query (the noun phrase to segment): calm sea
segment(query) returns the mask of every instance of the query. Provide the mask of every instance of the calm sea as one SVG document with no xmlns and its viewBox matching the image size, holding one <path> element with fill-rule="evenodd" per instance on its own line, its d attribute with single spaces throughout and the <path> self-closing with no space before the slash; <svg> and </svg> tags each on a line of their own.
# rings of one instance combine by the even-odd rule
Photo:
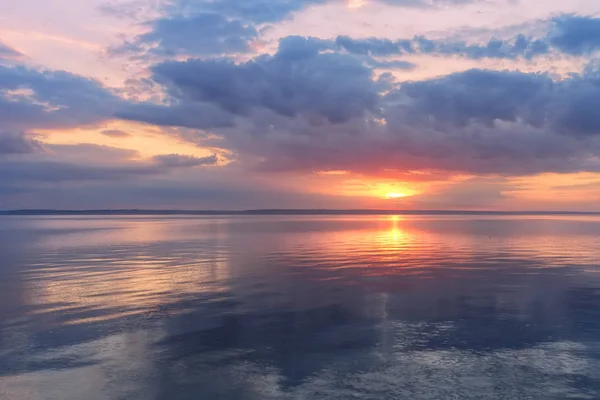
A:
<svg viewBox="0 0 600 400">
<path fill-rule="evenodd" d="M 20 217 L 0 217 L 0 398 L 10 400 L 309 399 L 600 399 L 600 217 L 394 216 L 109 217 Z"/>
</svg>

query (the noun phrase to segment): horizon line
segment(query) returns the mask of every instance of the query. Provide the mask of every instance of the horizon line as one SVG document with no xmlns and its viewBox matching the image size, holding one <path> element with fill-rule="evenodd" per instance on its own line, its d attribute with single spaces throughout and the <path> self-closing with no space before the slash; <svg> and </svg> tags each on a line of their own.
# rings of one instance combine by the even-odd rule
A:
<svg viewBox="0 0 600 400">
<path fill-rule="evenodd" d="M 124 208 L 112 209 L 22 209 L 0 210 L 0 215 L 128 215 L 600 215 L 600 211 L 546 211 L 524 210 L 513 211 L 503 210 L 413 210 L 400 209 L 398 210 L 372 209 L 282 209 L 276 208 L 258 209 L 224 210 L 201 209 L 197 210 L 163 209 L 150 209 Z"/>
</svg>

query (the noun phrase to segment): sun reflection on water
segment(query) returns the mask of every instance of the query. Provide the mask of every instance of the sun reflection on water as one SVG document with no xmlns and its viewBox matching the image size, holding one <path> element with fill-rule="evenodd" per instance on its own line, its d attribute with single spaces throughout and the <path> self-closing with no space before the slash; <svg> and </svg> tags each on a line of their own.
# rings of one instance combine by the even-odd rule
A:
<svg viewBox="0 0 600 400">
<path fill-rule="evenodd" d="M 400 221 L 404 219 L 397 215 L 389 217 L 392 223 L 391 233 L 390 235 L 393 242 L 396 243 L 401 241 L 403 242 L 407 240 L 410 236 L 408 233 L 400 228 Z"/>
<path fill-rule="evenodd" d="M 598 330 L 598 238 L 600 221 L 457 219 L 392 215 L 388 216 L 218 218 L 43 221 L 26 229 L 28 241 L 18 259 L 5 258 L 0 274 L 0 286 L 14 291 L 0 290 L 0 305 L 10 304 L 0 316 L 0 337 L 6 350 L 0 349 L 0 393 L 11 393 L 7 398 L 32 398 L 25 393 L 38 392 L 37 398 L 82 398 L 83 387 L 97 398 L 150 398 L 153 389 L 176 394 L 183 381 L 195 384 L 184 388 L 209 398 L 217 392 L 225 399 L 232 384 L 259 398 L 291 399 L 304 396 L 309 389 L 323 396 L 323 387 L 345 399 L 348 393 L 394 393 L 394 398 L 426 399 L 441 389 L 434 384 L 449 377 L 464 386 L 448 389 L 449 398 L 497 398 L 497 379 L 508 389 L 537 387 L 547 391 L 540 396 L 508 394 L 502 398 L 545 397 L 555 389 L 586 395 L 587 386 L 576 392 L 563 369 L 575 371 L 588 382 L 600 382 L 598 361 L 589 355 Z M 573 335 L 572 325 L 586 327 L 579 336 Z M 4 229 L 6 239 L 22 228 Z M 269 385 L 255 385 L 268 375 Z M 409 387 L 414 393 L 396 391 Z"/>
</svg>

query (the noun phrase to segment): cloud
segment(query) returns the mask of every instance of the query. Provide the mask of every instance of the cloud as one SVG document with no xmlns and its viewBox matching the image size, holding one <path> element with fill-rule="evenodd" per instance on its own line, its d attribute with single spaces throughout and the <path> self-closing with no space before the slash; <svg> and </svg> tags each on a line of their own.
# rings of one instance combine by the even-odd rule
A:
<svg viewBox="0 0 600 400">
<path fill-rule="evenodd" d="M 5 59 L 9 59 L 18 58 L 22 56 L 22 54 L 16 50 L 12 48 L 0 41 L 0 60 Z"/>
<path fill-rule="evenodd" d="M 387 73 L 377 77 L 361 56 L 333 53 L 328 50 L 331 43 L 314 38 L 289 37 L 282 40 L 276 55 L 261 55 L 250 61 L 238 64 L 224 60 L 192 60 L 163 62 L 152 67 L 153 78 L 170 97 L 170 103 L 158 105 L 143 104 L 147 112 L 131 113 L 128 118 L 171 126 L 208 127 L 225 141 L 221 144 L 247 160 L 262 160 L 256 165 L 260 170 L 295 171 L 345 170 L 375 175 L 396 171 L 400 174 L 410 170 L 443 171 L 451 173 L 519 175 L 552 172 L 600 171 L 597 158 L 600 154 L 600 119 L 594 105 L 600 103 L 600 72 L 591 65 L 582 74 L 558 81 L 549 74 L 474 69 L 429 80 L 398 83 Z M 219 127 L 214 122 L 219 109 L 221 115 L 236 115 Z M 210 106 L 213 111 L 197 112 Z"/>
<path fill-rule="evenodd" d="M 248 0 L 244 1 L 232 0 L 178 0 L 167 3 L 165 9 L 169 14 L 203 12 L 212 12 L 232 18 L 238 19 L 257 24 L 270 23 L 278 22 L 286 18 L 293 12 L 301 10 L 309 6 L 317 4 L 324 4 L 328 0 Z"/>
<path fill-rule="evenodd" d="M 42 150 L 42 144 L 31 135 L 29 135 L 23 132 L 0 132 L 0 155 L 11 154 L 25 154 Z"/>
<path fill-rule="evenodd" d="M 136 176 L 113 180 L 98 180 L 81 182 L 69 181 L 31 184 L 13 185 L 6 181 L 0 181 L 0 201 L 4 209 L 35 208 L 64 208 L 71 209 L 94 208 L 142 208 L 225 209 L 268 208 L 288 207 L 293 208 L 325 208 L 329 207 L 350 208 L 356 205 L 354 198 L 300 192 L 277 186 L 275 182 L 269 185 L 244 177 L 236 179 L 228 176 L 219 175 L 210 170 L 212 176 L 202 175 L 190 180 L 177 179 L 171 175 L 167 177 L 153 176 Z M 193 170 L 202 172 L 202 168 Z"/>
<path fill-rule="evenodd" d="M 583 74 L 562 80 L 555 80 L 548 74 L 531 74 L 518 72 L 482 70 L 476 69 L 450 75 L 437 79 L 402 84 L 397 92 L 390 94 L 390 98 L 401 96 L 411 104 L 404 108 L 406 119 L 416 124 L 443 129 L 450 127 L 463 127 L 473 122 L 491 126 L 497 121 L 513 122 L 574 137 L 600 135 L 600 117 L 595 110 L 594 103 L 600 100 L 600 71 L 594 68 L 588 68 Z"/>
<path fill-rule="evenodd" d="M 548 44 L 544 40 L 528 38 L 524 35 L 520 34 L 510 40 L 492 39 L 484 44 L 470 44 L 464 41 L 436 40 L 438 41 L 429 40 L 424 37 L 418 37 L 414 39 L 419 49 L 420 53 L 427 54 L 454 56 L 458 56 L 476 60 L 485 58 L 498 59 L 508 59 L 512 60 L 522 57 L 526 59 L 530 59 L 537 56 L 548 54 L 550 50 Z"/>
<path fill-rule="evenodd" d="M 456 208 L 475 210 L 483 206 L 487 209 L 502 209 L 509 197 L 507 193 L 514 189 L 515 185 L 511 183 L 509 179 L 501 177 L 474 177 L 452 184 L 433 189 L 425 193 L 418 194 L 410 198 L 411 205 L 416 208 L 421 209 L 442 209 L 449 204 Z"/>
<path fill-rule="evenodd" d="M 112 0 L 107 2 L 99 4 L 97 10 L 103 15 L 115 18 L 122 19 L 147 20 L 156 16 L 156 14 L 161 8 L 164 2 L 161 0 L 128 0 L 124 1 L 118 0 Z"/>
<path fill-rule="evenodd" d="M 371 58 L 366 60 L 367 65 L 374 68 L 379 69 L 402 70 L 410 71 L 416 69 L 417 65 L 413 63 L 407 61 L 399 60 L 379 60 Z"/>
<path fill-rule="evenodd" d="M 375 56 L 381 56 L 421 54 L 427 54 L 443 56 L 457 56 L 477 60 L 485 58 L 514 60 L 518 58 L 530 59 L 540 56 L 547 55 L 554 51 L 574 56 L 588 55 L 600 49 L 600 18 L 588 16 L 560 15 L 549 20 L 549 29 L 547 33 L 537 38 L 519 34 L 510 39 L 503 39 L 493 38 L 483 43 L 470 43 L 464 40 L 444 39 L 430 39 L 425 36 L 419 36 L 409 39 L 392 40 L 385 38 L 369 38 L 357 39 L 346 36 L 340 36 L 336 38 L 335 43 L 338 48 L 352 54 Z"/>
<path fill-rule="evenodd" d="M 120 99 L 107 90 L 100 82 L 63 71 L 42 70 L 29 68 L 24 66 L 8 66 L 0 65 L 0 121 L 2 129 L 17 130 L 26 130 L 40 128 L 67 128 L 98 123 L 112 116 L 121 103 Z"/>
<path fill-rule="evenodd" d="M 152 14 L 148 9 L 152 10 L 160 16 L 148 17 L 144 23 L 148 31 L 131 39 L 116 47 L 111 49 L 111 53 L 117 55 L 132 55 L 136 57 L 170 57 L 179 55 L 202 56 L 228 55 L 251 52 L 253 42 L 260 38 L 260 31 L 271 24 L 281 22 L 294 13 L 315 5 L 326 4 L 327 0 L 171 0 L 160 4 L 151 3 L 150 6 L 138 1 L 134 1 L 123 4 L 108 3 L 101 5 L 100 9 L 104 14 L 121 17 L 126 16 L 136 19 L 143 19 L 146 14 Z M 478 0 L 381 0 L 388 5 L 408 7 L 433 7 L 466 4 Z"/>
<path fill-rule="evenodd" d="M 201 166 L 212 166 L 218 164 L 218 158 L 216 154 L 209 156 L 200 158 L 192 156 L 177 154 L 170 154 L 166 155 L 158 155 L 153 157 L 153 160 L 158 166 L 170 168 L 192 167 Z"/>
<path fill-rule="evenodd" d="M 303 171 L 346 170 L 352 173 L 377 177 L 382 175 L 406 181 L 406 171 L 437 172 L 436 180 L 442 171 L 447 177 L 458 174 L 519 176 L 548 172 L 600 171 L 600 165 L 595 158 L 600 152 L 600 147 L 597 140 L 580 140 L 562 135 L 517 125 L 511 125 L 495 128 L 475 124 L 464 128 L 449 129 L 444 131 L 414 126 L 399 119 L 379 128 L 372 128 L 350 134 L 331 129 L 313 130 L 313 140 L 306 137 L 291 137 L 290 131 L 282 132 L 281 138 L 261 141 L 250 146 L 247 140 L 235 138 L 234 143 L 240 151 L 244 148 L 262 160 L 259 166 L 262 171 Z M 357 130 L 356 126 L 347 128 Z"/>
<path fill-rule="evenodd" d="M 147 33 L 137 36 L 132 42 L 128 42 L 111 51 L 115 53 L 144 53 L 157 56 L 168 57 L 179 55 L 214 55 L 249 52 L 251 42 L 259 36 L 257 31 L 253 26 L 245 25 L 242 21 L 228 19 L 222 15 L 214 13 L 203 13 L 192 16 L 179 16 L 159 18 L 149 23 L 151 29 Z"/>
<path fill-rule="evenodd" d="M 184 99 L 172 98 L 173 101 L 167 104 L 143 103 L 130 103 L 125 105 L 115 113 L 116 117 L 126 120 L 137 121 L 163 126 L 177 126 L 198 129 L 202 130 L 216 128 L 228 128 L 234 126 L 234 116 L 230 113 L 215 105 L 206 102 L 194 101 L 188 101 Z"/>
<path fill-rule="evenodd" d="M 387 85 L 373 80 L 373 71 L 356 58 L 348 55 L 319 53 L 317 45 L 312 45 L 308 39 L 293 37 L 283 41 L 278 52 L 273 56 L 264 55 L 245 63 L 236 64 L 225 60 L 205 60 L 195 59 L 182 62 L 170 61 L 152 67 L 154 79 L 163 85 L 169 94 L 182 104 L 211 103 L 230 113 L 244 116 L 256 109 L 264 108 L 288 117 L 302 116 L 322 118 L 334 123 L 363 115 L 368 111 L 375 112 L 379 93 Z"/>
<path fill-rule="evenodd" d="M 155 167 L 142 164 L 134 165 L 121 165 L 109 166 L 97 164 L 93 165 L 56 161 L 17 160 L 0 161 L 0 177 L 4 185 L 15 184 L 25 184 L 29 185 L 68 182 L 111 181 L 118 181 L 127 180 L 135 177 L 156 175 L 159 171 Z"/>
<path fill-rule="evenodd" d="M 554 172 L 600 171 L 600 118 L 594 107 L 600 100 L 600 73 L 591 66 L 585 72 L 559 81 L 548 74 L 474 69 L 429 80 L 397 83 L 385 76 L 376 79 L 371 70 L 351 55 L 321 53 L 317 44 L 291 37 L 274 56 L 263 55 L 248 63 L 234 64 L 229 62 L 196 60 L 161 64 L 154 68 L 155 78 L 177 99 L 177 105 L 209 102 L 237 116 L 235 127 L 214 130 L 225 140 L 223 145 L 248 159 L 258 159 L 257 168 L 264 171 L 303 171 L 346 170 L 363 174 L 378 175 L 397 171 L 399 176 L 410 170 L 443 171 L 448 174 L 519 175 Z"/>
<path fill-rule="evenodd" d="M 552 19 L 552 28 L 548 38 L 551 45 L 563 52 L 572 55 L 582 55 L 589 54 L 600 49 L 600 18 L 596 18 L 587 16 L 564 15 Z"/>
<path fill-rule="evenodd" d="M 600 171 L 600 119 L 593 110 L 600 92 L 600 81 L 593 71 L 567 80 L 557 81 L 546 75 L 504 71 L 471 70 L 431 80 L 404 83 L 381 99 L 379 106 L 382 110 L 380 120 L 356 119 L 339 126 L 310 127 L 299 122 L 281 122 L 277 126 L 281 134 L 278 139 L 267 138 L 259 144 L 236 136 L 233 143 L 256 153 L 262 160 L 261 168 L 268 170 L 332 170 L 339 169 L 375 175 L 388 171 L 435 170 L 450 173 L 520 175 L 554 172 Z"/>
<path fill-rule="evenodd" d="M 129 137 L 132 135 L 128 133 L 121 130 L 112 129 L 110 130 L 105 130 L 101 131 L 101 134 L 113 138 L 122 138 Z"/>
<path fill-rule="evenodd" d="M 107 163 L 119 163 L 126 162 L 140 158 L 140 153 L 136 150 L 89 143 L 80 143 L 78 144 L 48 144 L 44 146 L 49 150 L 45 155 L 45 160 L 55 160 L 77 162 L 91 164 L 96 163 L 100 164 Z M 37 159 L 42 158 L 38 155 Z"/>
<path fill-rule="evenodd" d="M 211 56 L 250 52 L 252 42 L 259 38 L 259 30 L 264 23 L 271 23 L 283 20 L 292 12 L 313 4 L 325 3 L 327 0 L 249 0 L 245 1 L 231 0 L 173 0 L 156 7 L 161 16 L 148 19 L 144 24 L 150 29 L 144 33 L 110 50 L 114 54 L 128 54 L 145 57 L 150 56 L 166 57 L 178 55 Z M 118 5 L 109 3 L 101 6 L 101 11 L 111 15 L 129 15 L 134 18 L 142 14 L 143 5 L 136 2 Z"/>
<path fill-rule="evenodd" d="M 341 2 L 345 0 L 248 0 L 244 1 L 234 0 L 172 0 L 162 1 L 134 0 L 125 2 L 108 2 L 100 5 L 99 8 L 102 13 L 115 17 L 140 19 L 154 11 L 164 16 L 192 16 L 205 13 L 212 13 L 222 15 L 228 18 L 243 21 L 248 24 L 265 24 L 276 23 L 286 19 L 292 14 L 312 6 L 335 2 Z M 480 1 L 481 0 L 374 0 L 384 4 L 401 7 L 433 7 L 468 4 Z"/>
<path fill-rule="evenodd" d="M 166 171 L 151 163 L 135 160 L 140 154 L 135 150 L 84 143 L 73 145 L 67 145 L 45 144 L 45 152 L 20 152 L 22 156 L 0 159 L 0 180 L 5 187 L 23 187 L 59 183 L 127 180 L 132 178 L 157 175 Z"/>
<path fill-rule="evenodd" d="M 547 74 L 526 74 L 519 72 L 484 70 L 474 69 L 436 79 L 403 83 L 397 91 L 390 94 L 390 100 L 395 96 L 404 96 L 411 104 L 405 108 L 409 111 L 402 116 L 411 122 L 433 126 L 443 129 L 449 127 L 464 127 L 473 121 L 487 125 L 491 125 L 497 120 L 514 122 L 518 119 L 524 122 L 536 125 L 543 123 L 543 105 L 539 102 L 546 102 L 545 94 L 551 95 L 555 84 Z"/>
<path fill-rule="evenodd" d="M 22 190 L 32 186 L 60 184 L 85 184 L 101 182 L 140 182 L 145 179 L 151 179 L 168 175 L 175 170 L 181 171 L 197 166 L 218 165 L 218 159 L 216 155 L 200 158 L 175 154 L 156 156 L 148 160 L 140 159 L 139 153 L 135 150 L 85 143 L 73 145 L 59 145 L 51 144 L 45 145 L 46 152 L 40 153 L 31 153 L 37 149 L 37 143 L 32 144 L 14 140 L 9 142 L 6 138 L 17 137 L 16 135 L 0 135 L 0 155 L 20 153 L 21 157 L 0 158 L 0 184 L 6 193 L 9 188 Z"/>
<path fill-rule="evenodd" d="M 457 56 L 477 60 L 486 58 L 497 59 L 509 59 L 513 60 L 522 57 L 528 59 L 549 53 L 550 47 L 546 41 L 541 39 L 532 39 L 521 34 L 510 40 L 492 39 L 483 44 L 471 44 L 465 41 L 447 40 L 431 40 L 422 35 L 409 39 L 392 40 L 383 38 L 354 39 L 347 36 L 338 36 L 335 41 L 337 48 L 352 54 L 375 56 L 409 55 L 424 54 L 443 56 Z"/>
<path fill-rule="evenodd" d="M 479 2 L 482 0 L 379 0 L 380 2 L 391 5 L 395 6 L 410 7 L 436 7 L 452 5 L 460 5 Z"/>
<path fill-rule="evenodd" d="M 337 47 L 346 51 L 352 54 L 376 56 L 383 56 L 407 54 L 411 54 L 415 53 L 414 45 L 412 40 L 395 40 L 379 38 L 354 39 L 348 36 L 341 35 L 336 38 L 335 43 Z"/>
</svg>

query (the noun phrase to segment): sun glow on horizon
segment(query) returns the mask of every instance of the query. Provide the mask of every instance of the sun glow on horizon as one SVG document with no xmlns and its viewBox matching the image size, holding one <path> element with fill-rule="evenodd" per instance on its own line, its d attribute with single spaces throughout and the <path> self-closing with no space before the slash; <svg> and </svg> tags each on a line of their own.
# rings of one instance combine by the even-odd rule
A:
<svg viewBox="0 0 600 400">
<path fill-rule="evenodd" d="M 402 198 L 407 197 L 407 195 L 402 193 L 388 193 L 387 195 L 386 193 L 386 198 L 391 199 L 398 199 Z"/>
</svg>

